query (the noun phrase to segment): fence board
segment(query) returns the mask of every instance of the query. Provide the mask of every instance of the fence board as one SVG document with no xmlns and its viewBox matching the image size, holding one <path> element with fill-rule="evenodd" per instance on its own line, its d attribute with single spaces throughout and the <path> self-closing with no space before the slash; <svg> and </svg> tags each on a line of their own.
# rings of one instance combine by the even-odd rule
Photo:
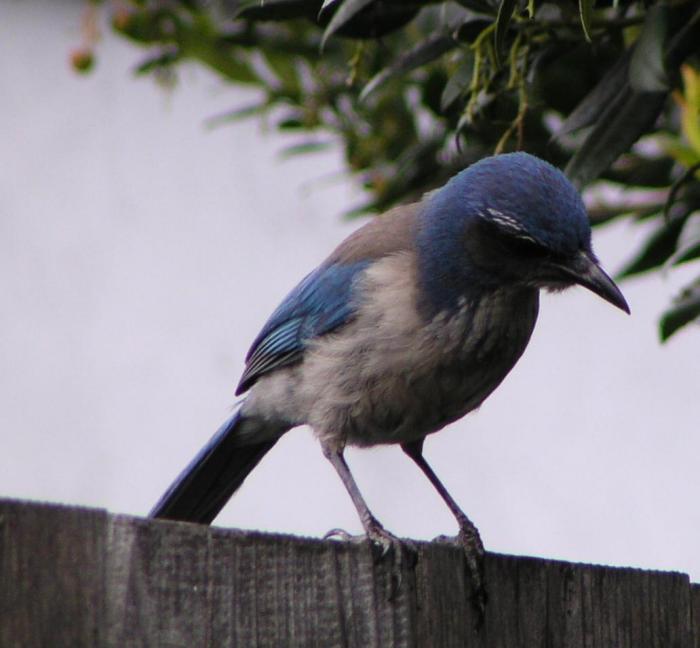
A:
<svg viewBox="0 0 700 648">
<path fill-rule="evenodd" d="M 29 504 L 6 503 L 0 500 L 0 647 L 24 648 L 90 646 L 97 645 L 103 623 L 104 601 L 100 596 L 104 577 L 103 562 L 107 513 L 102 511 Z"/>
<path fill-rule="evenodd" d="M 355 648 L 700 648 L 700 589 L 683 574 L 603 567 L 491 554 L 486 557 L 486 578 L 489 596 L 484 627 L 476 634 L 474 613 L 470 606 L 461 551 L 447 544 L 417 543 L 419 554 L 415 567 L 403 566 L 401 587 L 390 601 L 391 573 L 387 563 L 376 564 L 368 546 L 110 515 L 103 511 L 0 500 L 0 648 L 156 648 L 278 648 L 282 647 Z"/>
</svg>

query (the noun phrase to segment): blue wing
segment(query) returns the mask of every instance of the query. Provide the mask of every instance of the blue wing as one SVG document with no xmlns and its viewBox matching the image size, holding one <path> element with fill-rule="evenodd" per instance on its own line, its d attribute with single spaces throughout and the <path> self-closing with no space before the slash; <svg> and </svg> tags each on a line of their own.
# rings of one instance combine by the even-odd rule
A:
<svg viewBox="0 0 700 648">
<path fill-rule="evenodd" d="M 273 313 L 255 340 L 246 358 L 246 366 L 236 391 L 237 395 L 247 390 L 263 375 L 277 368 L 298 362 L 309 341 L 331 331 L 352 319 L 356 306 L 352 298 L 352 290 L 355 277 L 370 264 L 369 259 L 353 263 L 322 265 L 302 280 Z"/>
</svg>

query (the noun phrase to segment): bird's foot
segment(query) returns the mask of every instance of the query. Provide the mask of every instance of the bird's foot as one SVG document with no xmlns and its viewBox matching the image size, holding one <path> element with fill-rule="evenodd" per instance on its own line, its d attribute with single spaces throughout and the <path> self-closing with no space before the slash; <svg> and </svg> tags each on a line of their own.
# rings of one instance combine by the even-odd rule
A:
<svg viewBox="0 0 700 648">
<path fill-rule="evenodd" d="M 324 540 L 330 539 L 337 538 L 343 541 L 350 542 L 355 542 L 364 541 L 365 537 L 364 535 L 354 535 L 341 528 L 333 528 L 326 533 L 323 537 Z"/>
<path fill-rule="evenodd" d="M 365 525 L 366 535 L 353 535 L 342 529 L 338 528 L 331 529 L 324 535 L 324 539 L 329 539 L 335 537 L 347 542 L 354 543 L 369 541 L 375 564 L 390 559 L 390 578 L 388 600 L 394 600 L 401 586 L 404 568 L 413 569 L 417 562 L 418 552 L 414 544 L 409 541 L 399 539 L 384 528 L 375 518 L 371 518 Z"/>
<path fill-rule="evenodd" d="M 417 555 L 417 549 L 413 543 L 407 540 L 401 540 L 389 532 L 377 521 L 373 520 L 368 526 L 366 534 L 352 534 L 345 530 L 340 528 L 333 528 L 323 535 L 323 540 L 337 538 L 343 541 L 353 543 L 361 543 L 369 540 L 375 552 L 377 562 L 383 559 L 391 553 L 398 555 L 405 554 L 407 558 L 412 558 L 414 559 L 405 561 L 409 567 L 415 566 Z"/>
<path fill-rule="evenodd" d="M 414 544 L 407 540 L 401 540 L 388 531 L 373 517 L 366 526 L 367 537 L 379 551 L 378 558 L 380 560 L 384 559 L 390 552 L 400 557 L 405 553 L 407 558 L 411 553 L 414 559 L 417 557 L 417 550 Z M 413 563 L 408 562 L 409 566 L 415 566 L 415 559 Z"/>
<path fill-rule="evenodd" d="M 417 549 L 412 542 L 399 539 L 384 528 L 376 518 L 372 518 L 364 525 L 374 553 L 375 563 L 385 560 L 391 560 L 389 591 L 388 599 L 393 601 L 401 588 L 404 569 L 413 569 L 417 562 L 418 554 Z"/>
<path fill-rule="evenodd" d="M 439 536 L 439 540 L 448 541 L 461 547 L 465 559 L 466 573 L 468 579 L 471 584 L 471 593 L 470 600 L 476 616 L 476 627 L 478 631 L 483 626 L 488 598 L 485 584 L 484 565 L 485 550 L 477 528 L 467 517 L 459 520 L 460 530 L 456 537 Z"/>
</svg>

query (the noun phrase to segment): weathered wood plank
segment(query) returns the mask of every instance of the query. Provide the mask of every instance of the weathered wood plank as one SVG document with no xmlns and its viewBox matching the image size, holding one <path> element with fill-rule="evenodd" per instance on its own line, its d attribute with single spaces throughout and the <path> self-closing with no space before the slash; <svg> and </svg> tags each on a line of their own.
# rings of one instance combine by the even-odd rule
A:
<svg viewBox="0 0 700 648">
<path fill-rule="evenodd" d="M 315 647 L 320 648 L 700 648 L 700 586 L 691 586 L 686 575 L 584 565 L 490 554 L 485 565 L 489 599 L 484 627 L 477 635 L 461 551 L 449 544 L 419 543 L 416 567 L 403 566 L 401 587 L 391 600 L 391 568 L 387 562 L 376 563 L 367 543 L 357 545 L 109 515 L 105 512 L 0 500 L 0 647 L 149 648 Z"/>
<path fill-rule="evenodd" d="M 691 619 L 692 635 L 694 639 L 693 648 L 700 648 L 700 584 L 691 584 L 691 589 L 690 593 L 691 597 L 691 606 L 690 611 Z"/>
<path fill-rule="evenodd" d="M 210 645 L 209 624 L 205 622 L 210 608 L 209 593 L 209 529 L 196 525 L 171 525 L 167 532 L 147 520 L 114 516 L 111 520 L 105 559 L 106 575 L 103 595 L 106 601 L 106 645 L 112 647 L 131 647 L 150 648 L 155 645 L 196 647 Z"/>
<path fill-rule="evenodd" d="M 103 562 L 107 516 L 105 511 L 51 506 L 44 504 L 0 501 L 0 648 L 73 648 L 83 646 L 99 646 L 104 616 L 101 595 L 104 577 Z"/>
</svg>

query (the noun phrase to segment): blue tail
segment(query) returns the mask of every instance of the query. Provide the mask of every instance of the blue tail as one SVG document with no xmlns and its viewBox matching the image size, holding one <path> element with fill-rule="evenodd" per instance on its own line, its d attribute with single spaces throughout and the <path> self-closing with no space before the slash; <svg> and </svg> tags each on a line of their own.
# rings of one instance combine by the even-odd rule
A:
<svg viewBox="0 0 700 648">
<path fill-rule="evenodd" d="M 268 430 L 269 426 L 256 419 L 246 418 L 238 410 L 227 420 L 164 494 L 149 514 L 153 518 L 163 518 L 208 524 L 212 521 L 261 459 L 273 446 L 285 430 Z M 254 441 L 255 436 L 262 440 Z"/>
</svg>

